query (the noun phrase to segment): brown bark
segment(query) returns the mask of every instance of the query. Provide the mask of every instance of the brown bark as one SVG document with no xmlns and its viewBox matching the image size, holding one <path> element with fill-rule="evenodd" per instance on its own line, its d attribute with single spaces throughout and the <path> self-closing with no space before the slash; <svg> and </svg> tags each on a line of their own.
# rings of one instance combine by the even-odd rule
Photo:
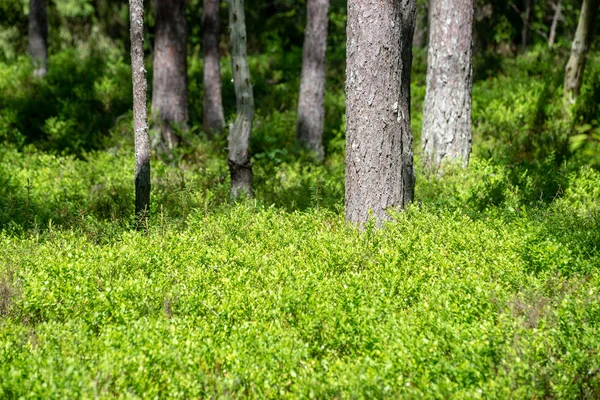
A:
<svg viewBox="0 0 600 400">
<path fill-rule="evenodd" d="M 174 148 L 180 140 L 175 129 L 187 129 L 188 113 L 187 68 L 187 32 L 185 14 L 185 0 L 154 0 L 155 16 L 155 32 L 152 106 L 153 120 L 160 128 L 164 143 L 170 148 Z"/>
<path fill-rule="evenodd" d="M 203 118 L 203 127 L 206 132 L 210 134 L 215 131 L 223 129 L 225 125 L 224 114 L 222 102 L 222 90 L 220 67 L 219 43 L 220 39 L 219 8 L 219 0 L 204 0 L 203 19 L 203 35 L 204 69 L 203 73 L 204 89 Z"/>
<path fill-rule="evenodd" d="M 548 46 L 551 47 L 554 45 L 556 36 L 556 31 L 561 14 L 562 2 L 562 0 L 558 0 L 556 4 L 554 5 L 555 9 L 555 12 L 553 17 L 549 35 L 548 42 Z"/>
<path fill-rule="evenodd" d="M 581 86 L 587 57 L 594 33 L 594 25 L 598 10 L 599 0 L 583 0 L 583 2 L 576 33 L 572 44 L 570 57 L 566 67 L 564 86 L 564 99 L 567 104 L 573 104 L 578 96 Z"/>
<path fill-rule="evenodd" d="M 453 162 L 460 161 L 465 167 L 468 163 L 471 149 L 471 113 L 473 0 L 430 0 L 430 21 L 426 96 L 424 101 L 423 118 L 422 143 L 424 160 L 427 167 L 436 170 L 446 161 Z"/>
<path fill-rule="evenodd" d="M 349 0 L 348 5 L 346 103 L 347 110 L 346 151 L 346 189 L 345 204 L 347 221 L 363 226 L 368 220 L 371 212 L 378 224 L 389 218 L 387 210 L 406 206 L 413 199 L 414 183 L 412 144 L 412 133 L 410 127 L 410 82 L 412 58 L 411 53 L 416 14 L 415 0 Z"/>
<path fill-rule="evenodd" d="M 135 169 L 135 208 L 136 218 L 139 228 L 149 218 L 150 198 L 150 144 L 148 132 L 146 96 L 147 92 L 146 70 L 144 64 L 143 41 L 143 23 L 144 15 L 143 0 L 130 0 L 130 22 L 131 56 L 133 91 L 133 108 L 136 164 Z"/>
<path fill-rule="evenodd" d="M 325 95 L 327 31 L 328 21 L 329 0 L 307 0 L 307 22 L 303 52 L 303 58 L 298 108 L 297 131 L 297 138 L 308 148 L 316 153 L 318 159 L 323 160 L 324 152 L 322 140 L 325 114 L 324 99 Z"/>
<path fill-rule="evenodd" d="M 229 19 L 232 67 L 236 100 L 236 118 L 230 128 L 228 139 L 228 160 L 231 178 L 231 198 L 236 198 L 253 195 L 252 190 L 252 170 L 249 153 L 249 142 L 254 114 L 254 100 L 249 68 L 247 61 L 245 14 L 243 0 L 229 0 Z"/>
<path fill-rule="evenodd" d="M 47 74 L 47 65 L 48 47 L 47 43 L 48 29 L 46 4 L 46 0 L 30 0 L 29 7 L 28 42 L 29 52 L 32 58 L 35 67 L 34 76 L 42 78 Z"/>
</svg>

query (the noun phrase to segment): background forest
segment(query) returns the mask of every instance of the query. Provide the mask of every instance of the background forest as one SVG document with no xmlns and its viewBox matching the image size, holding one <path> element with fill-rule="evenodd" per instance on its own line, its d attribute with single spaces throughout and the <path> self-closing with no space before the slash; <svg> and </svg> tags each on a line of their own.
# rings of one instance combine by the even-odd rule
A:
<svg viewBox="0 0 600 400">
<path fill-rule="evenodd" d="M 421 145 L 427 67 L 428 3 L 419 0 L 413 45 L 410 107 L 416 181 L 414 200 L 405 210 L 393 212 L 380 230 L 372 220 L 361 232 L 344 219 L 346 108 L 346 1 L 330 0 L 328 20 L 323 157 L 302 147 L 296 139 L 298 101 L 307 15 L 306 0 L 245 0 L 248 58 L 254 98 L 254 119 L 250 139 L 254 198 L 231 199 L 227 133 L 236 116 L 236 97 L 230 53 L 227 3 L 219 3 L 222 98 L 226 128 L 207 131 L 204 118 L 203 1 L 186 1 L 188 118 L 186 126 L 174 126 L 179 145 L 167 149 L 158 126 L 151 124 L 152 180 L 151 221 L 135 222 L 133 175 L 135 163 L 128 3 L 103 0 L 52 0 L 47 3 L 48 39 L 47 73 L 41 78 L 28 52 L 28 1 L 0 0 L 0 398 L 154 397 L 213 398 L 600 398 L 600 23 L 596 23 L 577 102 L 566 107 L 563 97 L 565 69 L 583 5 L 577 0 L 475 0 L 473 29 L 472 150 L 468 167 L 450 166 L 440 175 L 425 168 Z M 145 67 L 148 72 L 148 104 L 153 101 L 156 8 L 148 2 L 144 22 Z"/>
</svg>

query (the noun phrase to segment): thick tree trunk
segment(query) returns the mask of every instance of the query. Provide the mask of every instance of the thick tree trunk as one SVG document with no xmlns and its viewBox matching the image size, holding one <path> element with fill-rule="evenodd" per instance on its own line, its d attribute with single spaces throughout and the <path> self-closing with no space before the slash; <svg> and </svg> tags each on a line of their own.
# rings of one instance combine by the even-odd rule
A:
<svg viewBox="0 0 600 400">
<path fill-rule="evenodd" d="M 150 144 L 148 132 L 146 96 L 147 90 L 146 71 L 144 65 L 143 38 L 144 15 L 143 0 L 130 0 L 130 26 L 131 48 L 131 57 L 133 88 L 133 103 L 135 146 L 136 165 L 135 170 L 135 209 L 138 228 L 149 217 L 150 199 Z"/>
<path fill-rule="evenodd" d="M 598 10 L 599 0 L 583 0 L 582 8 L 576 33 L 572 44 L 570 57 L 566 67 L 564 86 L 564 98 L 567 104 L 573 104 L 578 96 L 582 84 L 585 65 L 588 53 L 592 40 L 594 32 L 594 24 Z"/>
<path fill-rule="evenodd" d="M 316 153 L 319 160 L 323 160 L 324 152 L 322 140 L 325 114 L 324 101 L 325 96 L 327 31 L 328 22 L 329 0 L 307 0 L 307 21 L 303 53 L 303 58 L 298 108 L 297 131 L 297 138 L 308 148 Z"/>
<path fill-rule="evenodd" d="M 222 90 L 220 67 L 220 58 L 219 49 L 220 35 L 219 12 L 219 0 L 204 0 L 203 20 L 204 72 L 203 78 L 204 82 L 203 123 L 203 128 L 208 134 L 223 129 L 225 125 L 224 114 L 222 102 Z"/>
<path fill-rule="evenodd" d="M 416 14 L 415 0 L 349 0 L 348 5 L 346 103 L 347 110 L 346 151 L 346 175 L 345 204 L 347 221 L 363 226 L 372 213 L 378 224 L 389 218 L 387 210 L 406 206 L 413 199 L 414 185 L 412 134 L 410 127 L 410 82 L 412 58 L 412 44 Z"/>
<path fill-rule="evenodd" d="M 533 9 L 534 1 L 532 0 L 525 0 L 525 14 L 523 18 L 523 25 L 521 37 L 522 41 L 521 45 L 523 50 L 525 50 L 529 44 L 530 26 L 533 13 Z"/>
<path fill-rule="evenodd" d="M 555 5 L 555 12 L 553 17 L 549 35 L 548 42 L 548 46 L 551 47 L 554 45 L 556 36 L 556 31 L 561 14 L 562 2 L 562 0 L 558 0 L 556 4 Z"/>
<path fill-rule="evenodd" d="M 441 167 L 444 161 L 454 162 L 460 161 L 465 167 L 468 163 L 471 149 L 471 113 L 473 0 L 430 0 L 430 30 L 428 56 L 427 83 L 423 114 L 422 146 L 425 164 L 429 168 L 435 170 Z"/>
<path fill-rule="evenodd" d="M 47 19 L 46 0 L 30 0 L 29 5 L 29 19 L 28 32 L 29 52 L 35 65 L 34 76 L 43 77 L 47 74 L 47 57 L 48 53 L 47 46 L 48 26 Z"/>
<path fill-rule="evenodd" d="M 187 69 L 187 34 L 185 14 L 185 0 L 154 0 L 155 14 L 155 31 L 152 109 L 154 122 L 159 125 L 164 143 L 170 148 L 174 148 L 179 143 L 179 138 L 176 132 L 176 128 L 187 130 L 188 112 Z"/>
<path fill-rule="evenodd" d="M 236 100 L 236 118 L 230 128 L 228 139 L 228 160 L 231 178 L 231 198 L 237 198 L 247 196 L 252 197 L 252 171 L 249 153 L 249 142 L 254 114 L 254 100 L 249 68 L 247 61 L 245 16 L 243 0 L 229 0 L 229 19 L 232 67 Z"/>
</svg>

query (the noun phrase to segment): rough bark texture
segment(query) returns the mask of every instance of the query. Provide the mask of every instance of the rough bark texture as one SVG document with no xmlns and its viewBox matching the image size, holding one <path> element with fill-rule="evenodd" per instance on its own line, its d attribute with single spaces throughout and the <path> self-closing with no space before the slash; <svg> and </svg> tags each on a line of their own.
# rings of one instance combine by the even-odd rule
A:
<svg viewBox="0 0 600 400">
<path fill-rule="evenodd" d="M 204 69 L 203 73 L 204 89 L 203 118 L 203 127 L 206 132 L 210 134 L 214 131 L 221 130 L 225 125 L 224 114 L 222 102 L 222 88 L 220 68 L 220 62 L 219 45 L 220 37 L 219 14 L 219 0 L 204 0 L 203 19 L 203 35 Z"/>
<path fill-rule="evenodd" d="M 348 5 L 346 102 L 347 112 L 346 151 L 346 174 L 345 205 L 347 221 L 361 225 L 368 221 L 371 211 L 378 224 L 389 217 L 387 210 L 403 207 L 413 200 L 414 182 L 412 143 L 412 133 L 410 127 L 410 80 L 412 57 L 412 44 L 416 14 L 415 0 L 349 0 Z"/>
<path fill-rule="evenodd" d="M 586 60 L 594 32 L 594 24 L 598 10 L 599 0 L 584 0 L 583 2 L 576 33 L 572 44 L 570 57 L 566 67 L 564 86 L 564 97 L 567 104 L 573 104 L 578 96 L 581 87 Z"/>
<path fill-rule="evenodd" d="M 131 55 L 133 90 L 133 104 L 136 164 L 135 169 L 135 209 L 138 226 L 148 218 L 150 205 L 150 144 L 148 132 L 146 96 L 147 90 L 146 71 L 144 65 L 143 40 L 143 21 L 144 17 L 143 0 L 130 0 L 130 23 Z"/>
<path fill-rule="evenodd" d="M 46 0 L 30 0 L 29 5 L 28 45 L 30 54 L 35 65 L 34 76 L 43 77 L 47 74 L 47 43 L 48 29 L 46 5 Z"/>
<path fill-rule="evenodd" d="M 562 0 L 558 0 L 556 4 L 554 5 L 555 9 L 555 12 L 553 17 L 548 40 L 548 46 L 551 47 L 554 45 L 556 36 L 556 31 L 558 24 L 558 22 L 561 16 Z"/>
<path fill-rule="evenodd" d="M 232 67 L 236 100 L 236 120 L 231 124 L 228 140 L 228 160 L 231 178 L 231 198 L 237 198 L 247 196 L 252 197 L 252 171 L 249 154 L 249 142 L 254 113 L 254 100 L 249 68 L 247 63 L 245 14 L 243 0 L 229 0 L 229 19 Z"/>
<path fill-rule="evenodd" d="M 152 109 L 154 122 L 159 125 L 164 143 L 170 148 L 175 147 L 179 141 L 175 128 L 186 129 L 188 118 L 187 65 L 187 34 L 185 14 L 185 0 L 154 0 L 155 22 L 154 67 L 153 80 Z"/>
<path fill-rule="evenodd" d="M 442 166 L 444 161 L 455 162 L 460 161 L 465 167 L 468 163 L 471 147 L 471 114 L 473 0 L 430 0 L 430 28 L 426 92 L 423 115 L 422 145 L 425 163 L 428 168 L 435 170 Z"/>
<path fill-rule="evenodd" d="M 325 112 L 324 104 L 325 90 L 326 55 L 329 0 L 307 0 L 307 22 L 305 36 L 298 108 L 297 131 L 297 138 L 308 148 L 316 153 L 319 160 L 323 160 L 324 152 L 322 141 Z"/>
</svg>

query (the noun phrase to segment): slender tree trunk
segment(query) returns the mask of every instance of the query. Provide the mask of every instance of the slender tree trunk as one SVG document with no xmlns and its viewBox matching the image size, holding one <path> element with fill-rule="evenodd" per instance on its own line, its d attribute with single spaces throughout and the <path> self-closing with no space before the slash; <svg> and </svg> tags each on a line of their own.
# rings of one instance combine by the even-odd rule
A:
<svg viewBox="0 0 600 400">
<path fill-rule="evenodd" d="M 533 8 L 534 2 L 533 0 L 526 0 L 526 5 L 525 14 L 523 18 L 522 39 L 522 49 L 525 50 L 529 43 L 530 26 L 533 12 Z"/>
<path fill-rule="evenodd" d="M 155 14 L 155 33 L 152 105 L 153 119 L 160 127 L 162 137 L 164 142 L 170 149 L 176 147 L 180 139 L 176 132 L 176 128 L 187 130 L 188 112 L 187 69 L 187 32 L 185 14 L 185 0 L 154 0 Z"/>
<path fill-rule="evenodd" d="M 231 178 L 231 198 L 237 198 L 247 196 L 252 197 L 252 170 L 249 153 L 249 142 L 254 114 L 254 100 L 249 68 L 247 61 L 245 16 L 243 0 L 228 0 L 229 8 L 229 19 L 232 67 L 236 100 L 236 118 L 230 128 L 228 139 L 228 161 Z"/>
<path fill-rule="evenodd" d="M 555 5 L 555 12 L 553 17 L 549 35 L 548 42 L 548 46 L 551 47 L 554 45 L 555 41 L 557 25 L 561 15 L 562 1 L 563 0 L 558 0 L 556 4 Z"/>
<path fill-rule="evenodd" d="M 471 149 L 471 109 L 472 63 L 473 0 L 430 0 L 430 21 L 426 96 L 424 101 L 422 143 L 425 165 L 434 171 L 441 167 L 444 161 L 454 162 L 460 161 L 465 167 L 468 163 Z"/>
<path fill-rule="evenodd" d="M 564 86 L 564 97 L 567 104 L 573 104 L 578 96 L 582 84 L 585 65 L 588 53 L 592 40 L 594 32 L 594 24 L 598 10 L 599 0 L 583 0 L 583 2 L 575 37 L 572 44 L 570 57 L 566 67 Z"/>
<path fill-rule="evenodd" d="M 150 199 L 150 144 L 148 132 L 146 96 L 147 90 L 146 71 L 144 65 L 143 38 L 144 15 L 143 0 L 130 0 L 130 22 L 131 56 L 133 88 L 133 106 L 136 162 L 135 173 L 135 209 L 138 228 L 149 217 Z"/>
<path fill-rule="evenodd" d="M 225 125 L 224 114 L 222 102 L 222 90 L 220 67 L 220 58 L 219 49 L 220 35 L 219 12 L 219 0 L 204 0 L 203 18 L 204 76 L 203 128 L 208 134 L 223 129 Z"/>
<path fill-rule="evenodd" d="M 48 26 L 47 19 L 46 0 L 30 0 L 29 5 L 29 21 L 28 30 L 29 52 L 35 65 L 34 76 L 42 78 L 47 74 L 47 59 L 48 53 L 47 46 Z"/>
<path fill-rule="evenodd" d="M 414 36 L 413 37 L 413 48 L 424 48 L 426 44 L 427 35 L 428 19 L 428 10 L 427 3 L 422 2 L 417 4 L 417 12 Z"/>
<path fill-rule="evenodd" d="M 346 103 L 347 110 L 346 151 L 346 189 L 345 204 L 347 221 L 363 226 L 372 213 L 378 224 L 389 218 L 386 210 L 405 207 L 413 199 L 414 185 L 412 134 L 410 127 L 410 82 L 412 58 L 412 44 L 416 14 L 415 0 L 349 0 L 348 5 Z"/>
<path fill-rule="evenodd" d="M 323 160 L 324 152 L 322 140 L 325 114 L 324 101 L 325 96 L 327 31 L 328 21 L 329 0 L 307 0 L 307 21 L 303 53 L 303 58 L 298 108 L 297 131 L 297 138 L 308 148 L 316 153 L 319 160 Z"/>
</svg>

